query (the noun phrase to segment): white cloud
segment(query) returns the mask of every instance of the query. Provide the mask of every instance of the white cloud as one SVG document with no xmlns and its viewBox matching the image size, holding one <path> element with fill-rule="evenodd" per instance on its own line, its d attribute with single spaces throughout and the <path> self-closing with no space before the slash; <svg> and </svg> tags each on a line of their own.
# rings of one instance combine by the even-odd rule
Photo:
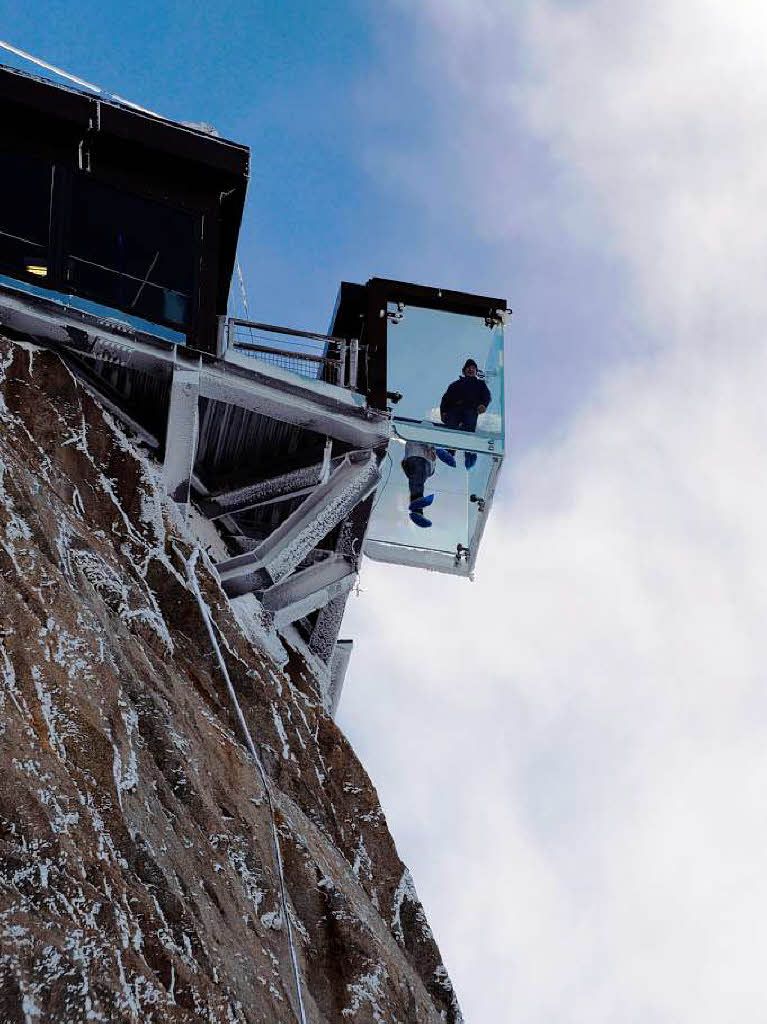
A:
<svg viewBox="0 0 767 1024">
<path fill-rule="evenodd" d="M 734 391 L 735 381 L 706 376 L 691 393 L 685 363 L 671 358 L 653 372 L 636 371 L 608 385 L 598 408 L 583 415 L 559 450 L 532 454 L 517 470 L 518 501 L 497 504 L 474 586 L 429 575 L 404 579 L 402 570 L 367 567 L 364 596 L 353 604 L 348 625 L 361 638 L 343 700 L 342 720 L 372 770 L 471 1020 L 722 1020 L 735 1005 L 760 1020 L 755 988 L 762 973 L 752 949 L 767 927 L 767 882 L 762 881 L 762 850 L 767 837 L 764 671 L 767 561 L 762 525 L 767 479 L 759 468 L 767 421 L 760 399 L 767 359 L 752 362 L 749 389 Z"/>
<path fill-rule="evenodd" d="M 454 230 L 464 223 L 476 234 L 493 240 L 544 237 L 555 223 L 564 244 L 586 240 L 631 261 L 650 310 L 673 320 L 674 329 L 701 330 L 729 303 L 756 317 L 763 301 L 751 286 L 767 267 L 757 212 L 764 202 L 767 161 L 767 82 L 761 60 L 767 44 L 767 11 L 754 1 L 732 8 L 714 3 L 671 0 L 646 4 L 525 0 L 512 4 L 492 0 L 477 5 L 458 0 L 425 0 L 395 36 L 394 54 L 370 99 L 372 108 L 389 112 L 391 130 L 377 134 L 367 163 L 377 174 L 410 193 Z M 391 111 L 409 111 L 419 130 L 408 131 Z M 525 258 L 523 253 L 509 251 L 510 262 Z"/>
<path fill-rule="evenodd" d="M 760 952 L 767 937 L 767 888 L 762 863 L 767 834 L 767 638 L 767 504 L 763 234 L 760 217 L 767 159 L 764 53 L 767 17 L 754 3 L 730 9 L 712 4 L 507 4 L 420 4 L 418 35 L 433 96 L 453 134 L 432 136 L 428 152 L 413 148 L 402 183 L 443 154 L 471 153 L 492 113 L 497 119 L 495 162 L 450 161 L 433 203 L 470 207 L 465 230 L 482 231 L 492 210 L 523 204 L 528 193 L 506 194 L 499 168 L 535 140 L 559 169 L 553 216 L 562 220 L 563 242 L 589 230 L 629 268 L 648 323 L 662 331 L 662 350 L 653 360 L 610 367 L 587 408 L 575 410 L 565 439 L 512 460 L 485 537 L 476 584 L 367 563 L 364 596 L 351 604 L 346 629 L 358 637 L 340 717 L 378 786 L 403 855 L 409 862 L 469 1021 L 660 1022 L 766 1019 Z M 499 233 L 516 231 L 512 215 L 494 221 Z"/>
<path fill-rule="evenodd" d="M 751 288 L 766 266 L 761 230 L 752 213 L 763 203 L 767 165 L 767 83 L 760 64 L 767 40 L 767 16 L 762 5 L 744 4 L 734 11 L 719 4 L 673 0 L 645 5 L 612 4 L 602 1 L 566 12 L 551 3 L 535 4 L 530 15 L 530 44 L 537 56 L 538 77 L 522 91 L 534 130 L 547 139 L 554 153 L 592 189 L 618 232 L 621 252 L 635 264 L 650 307 L 658 306 L 682 328 L 705 329 L 705 316 L 723 304 L 744 313 L 763 301 Z"/>
</svg>

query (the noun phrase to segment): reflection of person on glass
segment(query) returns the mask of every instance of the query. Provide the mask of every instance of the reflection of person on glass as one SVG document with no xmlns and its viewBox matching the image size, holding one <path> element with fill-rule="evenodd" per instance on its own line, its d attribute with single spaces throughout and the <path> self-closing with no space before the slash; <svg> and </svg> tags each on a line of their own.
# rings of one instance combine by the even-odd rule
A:
<svg viewBox="0 0 767 1024">
<path fill-rule="evenodd" d="M 402 461 L 401 466 L 408 479 L 409 489 L 409 517 L 414 524 L 423 528 L 432 527 L 432 522 L 421 513 L 423 509 L 433 503 L 434 494 L 424 495 L 425 482 L 435 472 L 436 458 L 435 448 L 431 445 L 413 441 L 407 441 L 405 451 L 405 457 Z"/>
<path fill-rule="evenodd" d="M 462 369 L 462 376 L 449 385 L 441 399 L 440 408 L 442 423 L 448 427 L 473 433 L 476 429 L 478 415 L 485 412 L 491 401 L 491 394 L 485 382 L 479 379 L 477 365 L 473 359 L 467 359 Z M 436 454 L 441 460 L 452 467 L 456 466 L 454 449 L 436 448 Z M 464 452 L 465 467 L 470 470 L 476 461 L 476 452 Z"/>
</svg>

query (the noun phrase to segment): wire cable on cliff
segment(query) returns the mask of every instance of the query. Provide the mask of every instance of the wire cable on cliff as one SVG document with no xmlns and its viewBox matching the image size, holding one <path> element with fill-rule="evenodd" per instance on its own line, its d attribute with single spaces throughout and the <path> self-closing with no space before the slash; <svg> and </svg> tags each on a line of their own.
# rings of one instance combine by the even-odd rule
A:
<svg viewBox="0 0 767 1024">
<path fill-rule="evenodd" d="M 302 992 L 301 980 L 290 918 L 288 911 L 287 893 L 274 808 L 267 774 L 257 750 L 238 700 L 213 628 L 212 616 L 200 590 L 195 568 L 201 550 L 197 546 L 186 565 L 187 574 L 196 598 L 223 676 L 226 683 L 231 702 L 246 742 L 247 747 L 255 761 L 264 787 L 270 814 L 273 841 L 280 886 L 280 892 L 283 915 L 285 920 L 300 1015 L 300 1024 L 307 1024 Z"/>
</svg>

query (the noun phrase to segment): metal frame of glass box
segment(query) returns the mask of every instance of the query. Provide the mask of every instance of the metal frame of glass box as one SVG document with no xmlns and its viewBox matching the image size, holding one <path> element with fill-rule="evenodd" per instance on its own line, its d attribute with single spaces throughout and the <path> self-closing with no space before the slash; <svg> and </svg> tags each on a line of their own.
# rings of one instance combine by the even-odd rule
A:
<svg viewBox="0 0 767 1024">
<path fill-rule="evenodd" d="M 504 330 L 511 312 L 503 299 L 373 277 L 366 285 L 342 283 L 329 331 L 336 337 L 359 338 L 361 357 L 360 381 L 371 405 L 390 413 L 392 430 L 387 469 L 380 484 L 365 543 L 365 553 L 376 560 L 431 569 L 471 577 L 505 451 L 504 402 Z M 440 422 L 434 409 L 432 416 L 405 416 L 398 412 L 399 395 L 393 391 L 392 358 L 395 334 L 409 310 L 434 312 L 474 322 L 496 332 L 494 372 L 497 430 L 469 432 L 450 429 Z M 444 490 L 438 493 L 433 507 L 436 513 L 449 504 L 455 527 L 449 540 L 434 517 L 431 530 L 419 529 L 408 522 L 407 502 L 402 497 L 403 484 L 399 468 L 406 441 L 418 441 L 456 451 L 458 463 L 452 480 L 440 461 L 431 484 L 443 483 Z M 476 453 L 476 464 L 459 483 L 460 461 L 467 452 Z M 420 340 L 421 348 L 427 343 L 429 360 L 440 368 L 440 345 Z M 445 382 L 461 367 L 446 365 L 442 368 Z"/>
</svg>

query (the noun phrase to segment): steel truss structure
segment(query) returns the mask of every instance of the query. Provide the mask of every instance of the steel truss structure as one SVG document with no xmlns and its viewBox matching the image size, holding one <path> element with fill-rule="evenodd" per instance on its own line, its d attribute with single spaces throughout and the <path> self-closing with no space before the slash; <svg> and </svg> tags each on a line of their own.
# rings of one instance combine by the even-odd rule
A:
<svg viewBox="0 0 767 1024">
<path fill-rule="evenodd" d="M 117 100 L 91 96 L 0 67 L 0 97 L 3 101 L 4 143 L 0 158 L 5 183 L 0 205 L 0 328 L 9 336 L 50 348 L 149 449 L 161 464 L 168 494 L 186 514 L 191 507 L 216 526 L 228 553 L 216 564 L 222 587 L 231 600 L 253 593 L 283 636 L 309 659 L 320 659 L 330 677 L 329 710 L 336 709 L 352 643 L 337 640 L 347 599 L 355 584 L 362 556 L 471 577 L 503 455 L 503 434 L 453 433 L 444 424 L 398 417 L 389 379 L 392 349 L 403 334 L 401 310 L 428 310 L 494 328 L 508 313 L 505 300 L 375 278 L 362 285 L 342 282 L 327 336 L 230 317 L 227 304 L 249 171 L 249 150 L 199 127 L 177 124 Z M 430 546 L 417 529 L 404 539 L 367 538 L 371 518 L 391 476 L 382 482 L 381 464 L 400 439 L 420 440 L 417 430 L 434 444 L 478 452 L 488 470 L 472 501 L 470 532 Z M 414 340 L 442 376 L 456 372 L 435 336 Z M 396 475 L 398 519 L 409 529 L 408 480 Z M 497 377 L 503 397 L 502 350 Z"/>
<path fill-rule="evenodd" d="M 355 392 L 251 359 L 232 360 L 195 351 L 9 287 L 0 287 L 0 323 L 7 334 L 56 350 L 69 367 L 125 425 L 161 459 L 167 492 L 185 513 L 192 503 L 205 518 L 215 522 L 232 554 L 217 564 L 222 587 L 231 598 L 254 593 L 272 618 L 274 627 L 327 664 L 336 704 L 351 650 L 336 644 L 346 602 L 357 577 L 372 502 L 389 433 L 387 415 L 371 409 Z"/>
</svg>

